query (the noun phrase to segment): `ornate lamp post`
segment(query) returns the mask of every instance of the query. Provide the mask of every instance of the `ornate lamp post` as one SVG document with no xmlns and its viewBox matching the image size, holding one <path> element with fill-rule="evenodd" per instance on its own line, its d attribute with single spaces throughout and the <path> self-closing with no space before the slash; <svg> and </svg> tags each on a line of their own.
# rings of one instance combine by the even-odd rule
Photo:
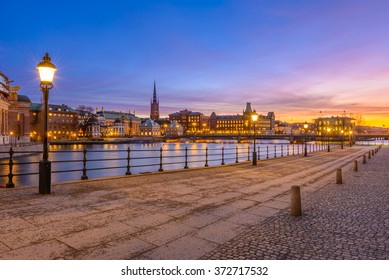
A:
<svg viewBox="0 0 389 280">
<path fill-rule="evenodd" d="M 304 156 L 307 157 L 307 135 L 308 125 L 306 121 L 303 126 L 304 128 L 305 133 L 304 142 Z"/>
<path fill-rule="evenodd" d="M 51 163 L 48 159 L 48 134 L 47 130 L 48 118 L 48 105 L 49 91 L 53 86 L 53 80 L 56 69 L 55 65 L 51 62 L 51 58 L 47 52 L 43 58 L 43 61 L 38 64 L 37 68 L 39 72 L 41 82 L 40 86 L 43 93 L 44 104 L 43 125 L 43 134 L 42 132 L 43 140 L 43 157 L 39 164 L 39 194 L 50 194 L 51 190 Z"/>
<path fill-rule="evenodd" d="M 329 139 L 330 140 L 329 136 L 331 129 L 329 128 L 327 128 L 327 141 L 328 139 L 327 144 L 327 149 L 329 153 L 330 151 L 330 146 L 329 141 L 330 143 Z"/>
<path fill-rule="evenodd" d="M 256 136 L 255 132 L 256 126 L 255 122 L 256 123 L 258 119 L 258 115 L 254 112 L 251 116 L 252 118 L 254 129 L 254 147 L 252 157 L 252 163 L 253 165 L 257 165 L 257 160 L 256 143 Z"/>
</svg>

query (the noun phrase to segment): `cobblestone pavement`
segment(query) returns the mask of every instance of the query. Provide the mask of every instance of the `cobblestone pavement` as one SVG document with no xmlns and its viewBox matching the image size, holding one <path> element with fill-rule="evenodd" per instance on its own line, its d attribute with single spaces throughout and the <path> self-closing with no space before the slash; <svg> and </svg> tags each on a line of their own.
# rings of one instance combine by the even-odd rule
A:
<svg viewBox="0 0 389 280">
<path fill-rule="evenodd" d="M 343 184 L 330 183 L 317 191 L 302 197 L 303 216 L 297 217 L 291 217 L 289 207 L 277 215 L 269 218 L 259 225 L 252 226 L 236 237 L 208 253 L 203 259 L 361 259 L 365 260 L 372 259 L 389 260 L 389 148 L 383 148 L 365 164 L 359 161 L 359 172 L 350 171 L 343 175 Z"/>
</svg>

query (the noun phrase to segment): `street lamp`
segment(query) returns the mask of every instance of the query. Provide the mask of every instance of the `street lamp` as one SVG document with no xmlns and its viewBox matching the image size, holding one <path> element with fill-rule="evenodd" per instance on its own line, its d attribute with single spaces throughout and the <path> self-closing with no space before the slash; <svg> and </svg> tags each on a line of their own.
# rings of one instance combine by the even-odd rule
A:
<svg viewBox="0 0 389 280">
<path fill-rule="evenodd" d="M 305 151 L 304 152 L 304 156 L 307 157 L 307 135 L 308 125 L 306 121 L 303 126 L 304 128 L 305 133 L 304 142 Z"/>
<path fill-rule="evenodd" d="M 330 152 L 330 146 L 329 142 L 331 141 L 329 141 L 330 137 L 329 139 L 329 134 L 331 130 L 330 128 L 327 128 L 327 141 L 328 139 L 327 144 L 328 152 Z"/>
<path fill-rule="evenodd" d="M 9 141 L 11 145 L 12 148 L 13 140 L 13 133 L 14 135 L 13 131 L 10 131 L 10 139 L 9 137 L 10 140 Z"/>
<path fill-rule="evenodd" d="M 349 144 L 351 148 L 352 146 L 352 131 L 349 131 Z"/>
<path fill-rule="evenodd" d="M 341 130 L 341 149 L 343 149 L 343 140 L 344 130 Z"/>
<path fill-rule="evenodd" d="M 44 103 L 43 126 L 43 157 L 39 164 L 39 194 L 50 194 L 51 190 L 51 163 L 48 159 L 48 137 L 47 133 L 48 117 L 48 105 L 49 91 L 53 86 L 53 80 L 56 69 L 55 65 L 51 62 L 51 58 L 47 52 L 43 58 L 43 61 L 38 64 L 37 68 L 39 72 L 41 82 L 40 84 L 43 94 Z"/>
<path fill-rule="evenodd" d="M 256 123 L 258 119 L 258 115 L 254 112 L 251 116 L 252 118 L 254 129 L 254 147 L 252 157 L 252 163 L 253 165 L 257 165 L 257 157 L 256 146 L 255 135 L 256 137 L 255 132 L 255 121 Z"/>
</svg>

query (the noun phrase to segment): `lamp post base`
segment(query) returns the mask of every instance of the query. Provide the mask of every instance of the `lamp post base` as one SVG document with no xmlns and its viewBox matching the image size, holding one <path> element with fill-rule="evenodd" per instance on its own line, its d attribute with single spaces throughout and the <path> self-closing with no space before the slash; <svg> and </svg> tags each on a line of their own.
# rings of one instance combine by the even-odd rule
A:
<svg viewBox="0 0 389 280">
<path fill-rule="evenodd" d="M 257 152 L 253 152 L 252 157 L 252 165 L 257 165 Z"/>
<path fill-rule="evenodd" d="M 42 194 L 50 194 L 51 192 L 51 162 L 47 160 L 41 160 L 39 163 L 39 193 Z"/>
</svg>

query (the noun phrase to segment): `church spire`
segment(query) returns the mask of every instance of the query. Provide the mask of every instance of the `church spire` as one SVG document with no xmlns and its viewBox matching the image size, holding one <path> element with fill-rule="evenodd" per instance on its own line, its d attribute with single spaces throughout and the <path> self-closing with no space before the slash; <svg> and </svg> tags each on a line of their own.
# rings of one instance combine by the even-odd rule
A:
<svg viewBox="0 0 389 280">
<path fill-rule="evenodd" d="M 154 79 L 154 86 L 153 99 L 153 103 L 157 103 L 156 87 L 156 83 Z"/>
<path fill-rule="evenodd" d="M 152 120 L 157 121 L 159 118 L 159 100 L 157 100 L 156 89 L 156 83 L 154 79 L 154 89 L 153 96 L 151 104 L 150 117 Z"/>
</svg>

